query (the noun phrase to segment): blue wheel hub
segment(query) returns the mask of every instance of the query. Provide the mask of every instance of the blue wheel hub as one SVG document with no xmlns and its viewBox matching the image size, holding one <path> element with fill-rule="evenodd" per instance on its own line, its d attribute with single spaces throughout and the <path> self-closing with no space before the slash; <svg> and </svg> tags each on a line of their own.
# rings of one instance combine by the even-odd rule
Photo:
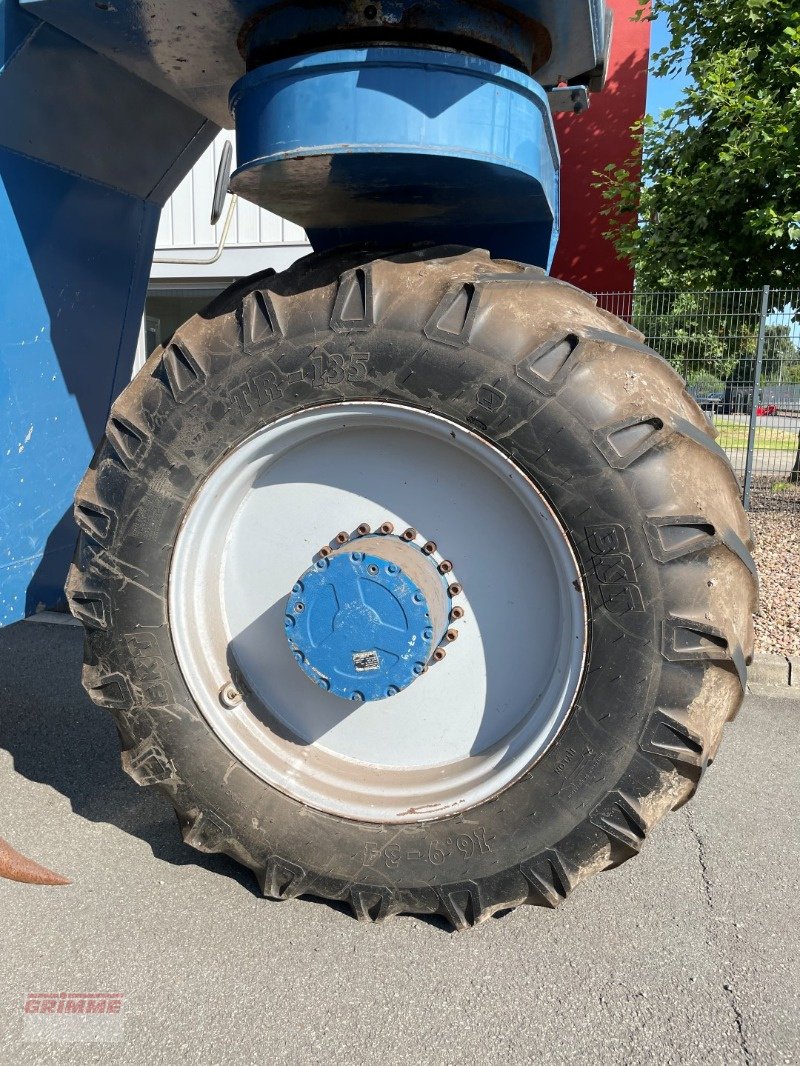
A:
<svg viewBox="0 0 800 1066">
<path fill-rule="evenodd" d="M 290 648 L 300 668 L 315 684 L 339 697 L 358 702 L 380 700 L 397 694 L 421 676 L 446 634 L 450 616 L 448 583 L 437 562 L 415 545 L 393 536 L 363 537 L 320 559 L 298 579 L 286 603 L 285 626 Z"/>
</svg>

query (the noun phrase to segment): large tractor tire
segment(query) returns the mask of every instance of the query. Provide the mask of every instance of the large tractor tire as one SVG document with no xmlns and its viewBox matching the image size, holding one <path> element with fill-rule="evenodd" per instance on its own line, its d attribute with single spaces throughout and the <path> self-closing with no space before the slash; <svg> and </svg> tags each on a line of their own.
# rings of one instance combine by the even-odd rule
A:
<svg viewBox="0 0 800 1066">
<path fill-rule="evenodd" d="M 655 822 L 690 798 L 742 701 L 757 589 L 748 524 L 731 467 L 679 377 L 629 326 L 597 308 L 590 297 L 533 269 L 464 248 L 438 248 L 374 257 L 354 252 L 311 256 L 280 275 L 263 274 L 232 287 L 156 352 L 113 408 L 106 435 L 76 497 L 80 539 L 68 586 L 72 611 L 86 626 L 85 687 L 118 723 L 125 769 L 138 783 L 159 788 L 174 804 L 185 841 L 204 852 L 224 852 L 252 869 L 270 899 L 309 895 L 348 903 L 358 919 L 378 920 L 397 913 L 440 914 L 460 929 L 524 902 L 556 907 L 586 877 L 635 856 Z"/>
</svg>

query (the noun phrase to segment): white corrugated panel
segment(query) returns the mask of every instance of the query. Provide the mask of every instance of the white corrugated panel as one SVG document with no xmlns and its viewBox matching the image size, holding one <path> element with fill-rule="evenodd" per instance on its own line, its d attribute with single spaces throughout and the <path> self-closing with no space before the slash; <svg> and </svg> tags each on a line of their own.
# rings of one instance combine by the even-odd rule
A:
<svg viewBox="0 0 800 1066">
<path fill-rule="evenodd" d="M 157 252 L 190 252 L 194 250 L 214 250 L 221 236 L 224 218 L 214 228 L 209 224 L 214 184 L 221 152 L 225 140 L 234 140 L 230 131 L 223 131 L 180 185 L 163 210 L 157 240 Z M 227 244 L 229 249 L 267 246 L 308 244 L 302 228 L 240 199 L 237 204 L 235 220 Z"/>
</svg>

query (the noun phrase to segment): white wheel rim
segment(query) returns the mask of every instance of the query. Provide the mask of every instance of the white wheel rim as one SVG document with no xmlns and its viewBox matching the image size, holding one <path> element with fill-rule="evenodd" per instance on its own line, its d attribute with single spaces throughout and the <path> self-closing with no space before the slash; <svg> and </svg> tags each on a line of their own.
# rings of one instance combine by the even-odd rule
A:
<svg viewBox="0 0 800 1066">
<path fill-rule="evenodd" d="M 587 644 L 587 613 L 580 570 L 565 531 L 535 485 L 511 460 L 476 434 L 440 416 L 395 404 L 364 402 L 311 407 L 266 426 L 231 451 L 204 482 L 188 508 L 173 554 L 169 587 L 170 626 L 177 657 L 186 684 L 212 730 L 239 761 L 276 789 L 311 807 L 344 817 L 371 822 L 414 822 L 442 817 L 478 805 L 512 784 L 542 756 L 564 727 L 581 683 Z M 463 586 L 460 636 L 445 658 L 399 695 L 376 703 L 351 704 L 317 688 L 297 668 L 284 633 L 284 608 L 291 588 L 325 542 L 365 521 L 375 528 L 388 519 L 399 531 L 410 525 L 438 544 L 454 564 L 453 578 Z M 220 694 L 234 680 L 243 698 L 234 706 Z"/>
</svg>

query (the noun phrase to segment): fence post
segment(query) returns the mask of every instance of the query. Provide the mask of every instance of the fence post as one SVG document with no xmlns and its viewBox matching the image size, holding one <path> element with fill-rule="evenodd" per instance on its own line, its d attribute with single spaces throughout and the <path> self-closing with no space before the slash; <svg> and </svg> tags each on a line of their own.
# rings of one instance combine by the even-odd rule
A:
<svg viewBox="0 0 800 1066">
<path fill-rule="evenodd" d="M 798 433 L 797 452 L 793 466 L 788 478 L 789 484 L 800 484 L 800 430 Z"/>
<path fill-rule="evenodd" d="M 761 379 L 765 338 L 766 322 L 769 308 L 770 294 L 770 285 L 764 285 L 762 292 L 762 296 L 755 365 L 751 394 L 751 405 L 743 491 L 743 503 L 745 510 L 749 510 L 751 494 L 755 435 L 757 419 L 756 413 Z"/>
</svg>

